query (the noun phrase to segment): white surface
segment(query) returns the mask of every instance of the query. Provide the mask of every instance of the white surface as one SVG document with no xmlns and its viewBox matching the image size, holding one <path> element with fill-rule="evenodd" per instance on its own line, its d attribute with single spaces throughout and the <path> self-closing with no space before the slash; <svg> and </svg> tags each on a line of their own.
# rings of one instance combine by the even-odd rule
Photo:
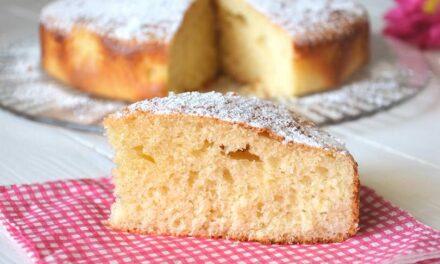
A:
<svg viewBox="0 0 440 264">
<path fill-rule="evenodd" d="M 362 184 L 369 186 L 389 200 L 413 214 L 420 221 L 440 230 L 440 82 L 438 78 L 434 78 L 427 89 L 410 101 L 390 111 L 365 119 L 328 128 L 334 133 L 347 142 L 347 146 L 359 163 Z M 0 110 L 0 184 L 30 183 L 69 178 L 99 177 L 109 175 L 112 167 L 111 159 L 112 153 L 104 138 L 100 136 L 76 132 L 39 124 L 16 117 Z M 17 39 L 37 34 L 38 11 L 46 1 L 40 0 L 0 0 L 0 39 Z M 0 231 L 0 263 L 28 263 L 27 257 L 7 237 L 4 232 Z M 363 1 L 369 10 L 375 32 L 379 31 L 382 13 L 392 5 L 392 1 L 376 1 Z M 440 68 L 440 56 L 435 58 L 432 52 L 427 57 Z"/>
</svg>

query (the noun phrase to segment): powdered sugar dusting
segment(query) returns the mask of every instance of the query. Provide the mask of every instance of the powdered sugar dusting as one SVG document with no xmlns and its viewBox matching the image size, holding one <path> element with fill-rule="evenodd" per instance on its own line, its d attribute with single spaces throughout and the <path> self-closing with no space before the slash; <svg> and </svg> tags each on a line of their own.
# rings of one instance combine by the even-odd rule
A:
<svg viewBox="0 0 440 264">
<path fill-rule="evenodd" d="M 351 33 L 354 24 L 360 21 L 367 21 L 367 12 L 361 5 L 348 0 L 277 0 L 273 1 L 263 0 L 248 0 L 249 3 L 260 12 L 270 17 L 273 22 L 289 32 L 297 45 L 312 43 L 323 40 L 336 38 L 344 34 Z"/>
<path fill-rule="evenodd" d="M 274 104 L 273 102 L 260 99 L 256 97 L 244 97 L 231 93 L 223 94 L 216 92 L 203 93 L 195 92 L 178 94 L 171 94 L 167 97 L 147 100 L 130 105 L 127 109 L 120 111 L 113 115 L 113 118 L 120 118 L 140 111 L 151 112 L 157 114 L 167 114 L 180 113 L 195 116 L 210 117 L 234 123 L 243 123 L 256 128 L 268 129 L 278 136 L 284 138 L 284 143 L 298 143 L 320 148 L 335 149 L 339 151 L 346 151 L 343 144 L 325 131 L 321 130 L 312 123 L 295 114 L 283 106 Z"/>
<path fill-rule="evenodd" d="M 181 0 L 175 1 L 157 0 L 59 0 L 48 5 L 42 10 L 40 20 L 43 25 L 48 28 L 66 33 L 70 32 L 75 25 L 79 24 L 96 33 L 121 40 L 132 40 L 134 39 L 138 41 L 154 39 L 168 41 L 174 35 L 182 21 L 185 12 L 193 0 Z"/>
</svg>

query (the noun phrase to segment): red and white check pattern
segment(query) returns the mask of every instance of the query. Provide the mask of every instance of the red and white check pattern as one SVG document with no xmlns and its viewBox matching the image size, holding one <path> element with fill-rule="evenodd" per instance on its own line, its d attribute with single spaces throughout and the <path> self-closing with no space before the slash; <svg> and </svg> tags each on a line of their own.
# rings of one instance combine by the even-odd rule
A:
<svg viewBox="0 0 440 264">
<path fill-rule="evenodd" d="M 112 194 L 113 187 L 108 178 L 94 180 L 90 179 L 50 182 L 49 183 L 0 187 L 0 222 L 11 236 L 28 254 L 33 261 L 40 263 L 69 263 L 73 262 L 92 263 L 147 263 L 151 262 L 170 263 L 335 263 L 414 263 L 420 261 L 424 263 L 440 263 L 440 233 L 422 224 L 405 212 L 385 201 L 371 190 L 365 187 L 361 187 L 361 219 L 360 232 L 353 238 L 341 243 L 314 245 L 266 245 L 250 242 L 239 242 L 227 240 L 164 236 L 136 235 L 111 231 L 104 226 L 113 199 Z"/>
</svg>

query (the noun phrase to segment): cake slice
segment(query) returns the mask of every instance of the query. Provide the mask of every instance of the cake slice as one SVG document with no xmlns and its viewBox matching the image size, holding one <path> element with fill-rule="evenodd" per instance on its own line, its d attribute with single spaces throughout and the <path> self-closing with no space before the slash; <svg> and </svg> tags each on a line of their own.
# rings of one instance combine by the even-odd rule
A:
<svg viewBox="0 0 440 264">
<path fill-rule="evenodd" d="M 116 200 L 112 207 L 109 225 L 115 229 L 138 233 L 167 234 L 187 236 L 216 237 L 272 243 L 309 243 L 341 241 L 356 233 L 358 228 L 359 200 L 358 194 L 359 184 L 356 162 L 340 142 L 311 123 L 302 119 L 284 107 L 253 97 L 242 97 L 234 94 L 206 93 L 190 92 L 136 103 L 123 110 L 108 117 L 105 121 L 108 138 L 116 151 L 114 177 Z"/>
</svg>

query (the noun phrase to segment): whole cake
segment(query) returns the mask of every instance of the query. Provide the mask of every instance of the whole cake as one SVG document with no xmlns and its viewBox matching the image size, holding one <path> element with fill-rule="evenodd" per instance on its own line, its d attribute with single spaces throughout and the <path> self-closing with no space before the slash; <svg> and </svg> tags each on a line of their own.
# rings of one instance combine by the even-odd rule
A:
<svg viewBox="0 0 440 264">
<path fill-rule="evenodd" d="M 361 6 L 347 0 L 181 0 L 177 1 L 157 0 L 152 1 L 136 0 L 59 0 L 48 5 L 41 11 L 40 28 L 43 67 L 48 74 L 74 87 L 101 96 L 132 101 L 166 95 L 169 90 L 178 92 L 197 90 L 209 85 L 221 74 L 225 73 L 241 83 L 253 85 L 256 93 L 266 96 L 296 96 L 329 89 L 338 85 L 368 60 L 368 47 L 369 27 L 366 12 Z"/>
<path fill-rule="evenodd" d="M 356 163 L 342 144 L 335 138 L 281 106 L 253 97 L 243 97 L 231 94 L 188 92 L 136 103 L 123 110 L 108 117 L 104 122 L 110 143 L 116 149 L 114 179 L 116 200 L 112 207 L 109 224 L 113 229 L 139 233 L 183 235 L 226 238 L 272 243 L 309 243 L 342 241 L 357 232 L 359 217 L 359 182 Z"/>
</svg>

